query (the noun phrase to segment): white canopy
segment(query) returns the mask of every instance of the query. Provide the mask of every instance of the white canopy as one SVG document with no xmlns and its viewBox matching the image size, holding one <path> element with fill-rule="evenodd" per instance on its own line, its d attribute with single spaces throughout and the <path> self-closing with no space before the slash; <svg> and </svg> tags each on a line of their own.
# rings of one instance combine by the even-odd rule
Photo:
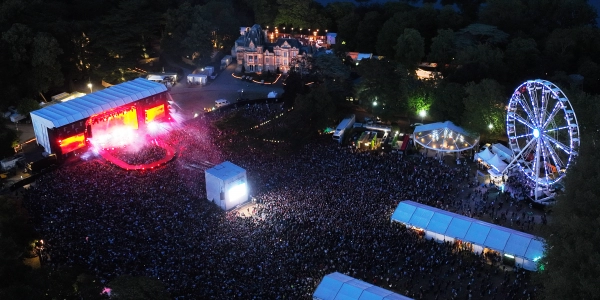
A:
<svg viewBox="0 0 600 300">
<path fill-rule="evenodd" d="M 447 152 L 456 152 L 471 149 L 479 140 L 479 135 L 469 133 L 462 128 L 455 125 L 449 121 L 416 126 L 413 136 L 416 143 L 426 148 L 438 151 Z"/>
<path fill-rule="evenodd" d="M 476 159 L 480 159 L 484 161 L 490 160 L 494 155 L 488 148 L 485 148 L 485 149 L 476 154 L 474 158 Z"/>
<path fill-rule="evenodd" d="M 431 238 L 441 242 L 459 240 L 473 243 L 473 250 L 479 253 L 485 248 L 493 249 L 505 255 L 515 257 L 517 263 L 526 269 L 533 271 L 537 269 L 536 261 L 542 257 L 544 252 L 544 240 L 536 236 L 497 225 L 439 209 L 412 201 L 401 201 L 392 215 L 391 220 L 425 230 L 426 238 Z"/>
<path fill-rule="evenodd" d="M 489 165 L 500 173 L 501 173 L 506 169 L 507 165 L 497 154 L 490 159 L 486 161 Z"/>
</svg>

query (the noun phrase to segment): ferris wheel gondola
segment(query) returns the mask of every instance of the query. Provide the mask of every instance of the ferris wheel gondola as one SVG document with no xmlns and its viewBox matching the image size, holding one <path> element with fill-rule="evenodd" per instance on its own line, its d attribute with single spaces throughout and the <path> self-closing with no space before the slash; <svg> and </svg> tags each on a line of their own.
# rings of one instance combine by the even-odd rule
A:
<svg viewBox="0 0 600 300">
<path fill-rule="evenodd" d="M 515 155 L 507 169 L 518 166 L 527 179 L 531 181 L 536 202 L 538 197 L 538 190 L 543 189 L 547 190 L 564 178 L 567 170 L 577 156 L 580 144 L 579 127 L 575 113 L 570 102 L 562 90 L 549 81 L 537 79 L 525 82 L 518 87 L 511 97 L 507 108 L 506 127 L 509 140 L 509 145 Z"/>
</svg>

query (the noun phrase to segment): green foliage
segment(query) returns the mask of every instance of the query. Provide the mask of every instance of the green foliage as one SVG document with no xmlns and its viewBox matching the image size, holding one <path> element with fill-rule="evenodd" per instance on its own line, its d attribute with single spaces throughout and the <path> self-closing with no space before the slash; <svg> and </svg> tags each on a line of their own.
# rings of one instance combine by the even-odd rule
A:
<svg viewBox="0 0 600 300">
<path fill-rule="evenodd" d="M 452 5 L 444 5 L 440 11 L 439 16 L 437 20 L 438 25 L 438 29 L 451 29 L 456 30 L 462 27 L 464 22 L 463 16 L 456 11 Z"/>
<path fill-rule="evenodd" d="M 371 107 L 371 104 L 375 101 L 385 109 L 377 110 L 384 118 L 390 118 L 405 113 L 407 109 L 407 91 L 408 73 L 406 69 L 390 61 L 378 60 L 362 60 L 358 67 L 358 71 L 361 76 L 359 82 L 355 87 L 355 92 L 357 97 L 362 104 L 367 107 Z"/>
<path fill-rule="evenodd" d="M 442 121 L 447 120 L 451 121 L 455 124 L 461 126 L 463 121 L 463 115 L 465 108 L 463 100 L 467 95 L 463 86 L 456 83 L 440 82 L 435 88 L 433 96 L 434 100 L 430 108 L 430 114 L 433 118 L 433 119 Z"/>
<path fill-rule="evenodd" d="M 254 12 L 254 23 L 259 24 L 266 26 L 268 25 L 273 26 L 277 10 L 277 0 L 246 0 Z"/>
<path fill-rule="evenodd" d="M 307 21 L 309 18 L 310 7 L 312 0 L 276 0 L 279 6 L 277 15 L 275 19 L 275 24 L 277 25 L 293 27 L 298 28 L 310 28 L 310 25 Z"/>
<path fill-rule="evenodd" d="M 350 76 L 350 70 L 337 56 L 330 54 L 326 54 L 320 55 L 311 63 L 312 66 L 311 71 L 316 80 L 325 83 L 330 93 L 331 92 L 344 93 L 350 89 L 348 85 L 349 84 L 348 80 Z"/>
<path fill-rule="evenodd" d="M 506 48 L 504 57 L 508 68 L 511 70 L 511 75 L 515 78 L 517 82 L 522 82 L 526 80 L 534 74 L 537 73 L 542 61 L 541 60 L 540 52 L 537 47 L 535 40 L 530 38 L 526 38 L 516 37 L 510 41 Z"/>
<path fill-rule="evenodd" d="M 297 137 L 298 141 L 304 143 L 316 135 L 319 130 L 331 125 L 332 121 L 336 115 L 336 106 L 333 99 L 328 91 L 329 89 L 325 83 L 312 88 L 306 95 L 299 94 L 295 100 L 294 105 L 294 109 L 288 122 L 290 122 L 290 128 L 293 128 L 295 137 Z"/>
<path fill-rule="evenodd" d="M 449 29 L 442 29 L 438 31 L 438 35 L 432 39 L 431 48 L 428 57 L 429 62 L 435 62 L 439 64 L 443 65 L 451 63 L 455 56 L 456 51 L 454 43 L 455 36 L 453 30 Z"/>
<path fill-rule="evenodd" d="M 395 47 L 398 38 L 404 31 L 407 18 L 413 14 L 406 12 L 398 12 L 385 22 L 379 31 L 376 44 L 376 49 L 378 54 L 389 58 L 394 57 L 395 53 L 394 47 Z"/>
<path fill-rule="evenodd" d="M 433 102 L 436 89 L 435 87 L 436 83 L 432 80 L 425 81 L 411 80 L 412 84 L 408 91 L 407 99 L 407 103 L 409 112 L 415 116 L 418 116 L 420 111 L 424 111 L 429 112 L 431 106 Z"/>
<path fill-rule="evenodd" d="M 9 157 L 15 154 L 14 150 L 12 146 L 16 140 L 18 142 L 18 135 L 16 131 L 12 129 L 7 127 L 7 126 L 4 122 L 0 122 L 0 158 Z"/>
<path fill-rule="evenodd" d="M 478 44 L 478 45 L 466 48 L 464 48 L 458 52 L 454 63 L 461 66 L 453 75 L 453 80 L 460 82 L 476 81 L 481 78 L 490 78 L 496 80 L 503 80 L 505 77 L 508 71 L 504 62 L 504 54 L 502 50 L 489 44 Z"/>
<path fill-rule="evenodd" d="M 486 5 L 482 7 L 479 13 L 479 19 L 481 23 L 497 26 L 501 30 L 512 33 L 527 27 L 531 21 L 527 17 L 527 8 L 523 0 L 487 0 Z"/>
<path fill-rule="evenodd" d="M 19 102 L 24 98 L 31 97 L 41 92 L 46 92 L 52 87 L 63 83 L 63 78 L 58 58 L 62 53 L 57 41 L 51 36 L 45 33 L 36 33 L 29 27 L 23 24 L 15 23 L 9 29 L 2 33 L 2 41 L 6 51 L 4 56 L 6 65 L 12 69 L 11 76 L 5 84 L 11 83 L 4 91 L 4 99 L 0 100 L 6 104 L 20 106 Z"/>
<path fill-rule="evenodd" d="M 466 129 L 473 132 L 477 132 L 490 138 L 500 137 L 505 135 L 505 108 L 508 97 L 503 88 L 497 81 L 490 79 L 485 79 L 478 83 L 470 82 L 465 88 L 467 96 L 463 100 L 465 110 L 464 110 L 462 126 Z M 489 127 L 490 123 L 492 126 L 491 130 Z"/>
<path fill-rule="evenodd" d="M 414 71 L 424 56 L 424 40 L 421 36 L 419 32 L 414 29 L 408 28 L 404 30 L 403 34 L 398 37 L 396 46 L 395 48 L 396 52 L 395 59 L 406 67 L 411 71 Z"/>
<path fill-rule="evenodd" d="M 109 283 L 109 287 L 112 289 L 111 298 L 117 299 L 136 300 L 165 300 L 170 299 L 168 294 L 164 285 L 160 280 L 142 276 L 136 276 L 124 275 L 118 277 Z"/>
<path fill-rule="evenodd" d="M 600 197 L 600 156 L 597 150 L 599 142 L 597 132 L 592 134 L 583 135 L 581 139 L 586 142 L 582 144 L 576 164 L 569 171 L 565 181 L 565 193 L 557 198 L 557 203 L 553 208 L 552 218 L 545 231 L 546 249 L 545 255 L 540 261 L 545 270 L 536 275 L 536 281 L 543 286 L 541 297 L 545 299 L 600 299 L 600 287 L 597 282 L 600 277 L 600 232 L 596 229 L 600 228 L 600 207 L 597 202 Z"/>
<path fill-rule="evenodd" d="M 377 36 L 375 33 L 380 29 L 383 24 L 382 16 L 376 11 L 371 11 L 366 14 L 358 25 L 355 36 L 356 46 L 355 51 L 366 53 L 371 53 L 375 52 L 375 48 L 377 41 Z"/>
<path fill-rule="evenodd" d="M 485 44 L 496 45 L 501 44 L 506 42 L 509 36 L 510 35 L 498 29 L 496 26 L 476 23 L 468 26 L 462 29 L 457 33 L 459 33 L 457 43 L 462 47 L 468 47 L 479 44 Z"/>
<path fill-rule="evenodd" d="M 568 96 L 576 114 L 579 126 L 580 126 L 580 131 L 584 133 L 591 134 L 595 132 L 600 132 L 600 120 L 598 117 L 598 113 L 600 110 L 600 95 L 595 95 L 589 94 L 577 89 L 568 90 Z"/>
</svg>

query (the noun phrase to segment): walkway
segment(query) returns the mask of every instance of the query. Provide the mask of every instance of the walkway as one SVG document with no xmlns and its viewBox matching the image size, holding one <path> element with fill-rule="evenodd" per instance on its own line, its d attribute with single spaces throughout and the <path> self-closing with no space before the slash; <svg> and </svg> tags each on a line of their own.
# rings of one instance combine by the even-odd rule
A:
<svg viewBox="0 0 600 300">
<path fill-rule="evenodd" d="M 159 146 L 166 150 L 165 156 L 161 159 L 148 164 L 136 165 L 132 165 L 125 162 L 114 156 L 107 151 L 103 150 L 99 152 L 102 157 L 108 161 L 121 168 L 127 170 L 140 170 L 153 169 L 161 166 L 173 160 L 176 156 L 176 152 L 174 148 L 167 144 L 160 141 L 157 141 Z"/>
</svg>

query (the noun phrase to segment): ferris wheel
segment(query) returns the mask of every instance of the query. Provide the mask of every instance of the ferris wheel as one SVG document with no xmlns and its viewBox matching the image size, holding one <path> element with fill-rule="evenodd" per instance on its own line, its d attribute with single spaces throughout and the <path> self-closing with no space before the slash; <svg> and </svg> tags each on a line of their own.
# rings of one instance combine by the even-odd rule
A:
<svg viewBox="0 0 600 300">
<path fill-rule="evenodd" d="M 515 91 L 509 101 L 506 122 L 507 133 L 509 140 L 509 144 L 515 155 L 508 167 L 518 166 L 523 174 L 532 182 L 535 187 L 536 202 L 538 188 L 549 188 L 564 177 L 568 168 L 578 154 L 578 149 L 580 144 L 579 129 L 576 116 L 570 102 L 562 90 L 552 83 L 548 81 L 537 79 L 522 83 Z"/>
</svg>

